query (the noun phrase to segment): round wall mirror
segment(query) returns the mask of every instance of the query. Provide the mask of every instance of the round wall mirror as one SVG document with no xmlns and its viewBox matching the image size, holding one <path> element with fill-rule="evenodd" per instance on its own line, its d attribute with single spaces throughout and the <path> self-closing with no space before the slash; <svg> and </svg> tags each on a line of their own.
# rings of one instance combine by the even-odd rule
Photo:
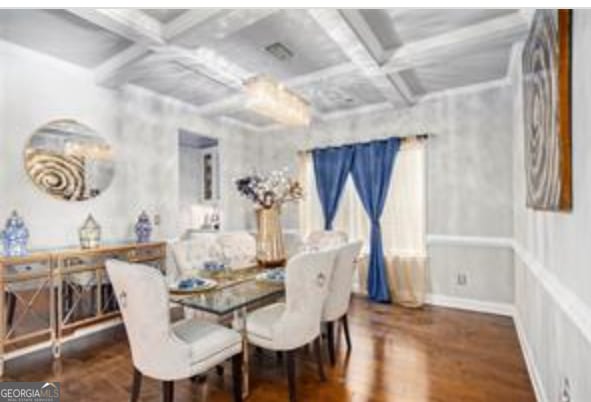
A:
<svg viewBox="0 0 591 402">
<path fill-rule="evenodd" d="M 114 162 L 112 149 L 109 144 L 92 129 L 74 120 L 56 120 L 46 124 L 33 133 L 25 149 L 25 169 L 36 186 L 45 192 L 59 199 L 70 201 L 82 201 L 96 197 L 103 193 L 111 183 L 114 175 Z"/>
</svg>

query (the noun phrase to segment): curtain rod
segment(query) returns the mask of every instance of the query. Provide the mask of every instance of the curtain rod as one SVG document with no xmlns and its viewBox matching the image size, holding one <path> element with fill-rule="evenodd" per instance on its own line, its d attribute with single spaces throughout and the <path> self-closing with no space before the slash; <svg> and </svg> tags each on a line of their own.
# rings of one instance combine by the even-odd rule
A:
<svg viewBox="0 0 591 402">
<path fill-rule="evenodd" d="M 366 141 L 356 142 L 351 142 L 343 143 L 335 145 L 328 145 L 311 148 L 306 148 L 298 150 L 298 153 L 303 153 L 310 152 L 315 149 L 320 149 L 337 147 L 356 144 L 364 144 L 376 141 L 384 140 L 390 138 L 398 138 L 403 142 L 415 140 L 424 140 L 428 139 L 428 137 L 434 135 L 427 133 L 418 133 L 420 134 L 415 134 L 402 137 L 396 137 L 392 136 L 384 138 L 378 138 Z"/>
</svg>

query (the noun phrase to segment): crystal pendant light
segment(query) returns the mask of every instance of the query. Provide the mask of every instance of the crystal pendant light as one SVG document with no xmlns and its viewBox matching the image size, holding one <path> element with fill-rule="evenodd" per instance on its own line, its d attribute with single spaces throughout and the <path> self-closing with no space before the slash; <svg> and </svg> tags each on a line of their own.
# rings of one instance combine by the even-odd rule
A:
<svg viewBox="0 0 591 402">
<path fill-rule="evenodd" d="M 262 75 L 248 79 L 244 84 L 248 98 L 246 107 L 260 114 L 268 117 L 280 123 L 292 126 L 306 126 L 310 124 L 311 117 L 309 104 L 299 96 L 274 79 L 268 76 Z"/>
</svg>

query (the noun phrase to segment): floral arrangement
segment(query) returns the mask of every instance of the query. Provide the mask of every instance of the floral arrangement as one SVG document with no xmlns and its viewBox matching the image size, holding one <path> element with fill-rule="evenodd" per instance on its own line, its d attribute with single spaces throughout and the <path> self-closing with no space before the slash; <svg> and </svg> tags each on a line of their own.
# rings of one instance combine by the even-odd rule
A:
<svg viewBox="0 0 591 402">
<path fill-rule="evenodd" d="M 280 170 L 276 170 L 264 175 L 254 174 L 243 177 L 235 180 L 236 187 L 241 195 L 249 199 L 258 207 L 267 209 L 276 206 L 280 206 L 284 203 L 297 200 L 301 198 L 303 194 L 302 188 L 298 182 L 287 176 L 288 170 L 285 168 Z"/>
</svg>

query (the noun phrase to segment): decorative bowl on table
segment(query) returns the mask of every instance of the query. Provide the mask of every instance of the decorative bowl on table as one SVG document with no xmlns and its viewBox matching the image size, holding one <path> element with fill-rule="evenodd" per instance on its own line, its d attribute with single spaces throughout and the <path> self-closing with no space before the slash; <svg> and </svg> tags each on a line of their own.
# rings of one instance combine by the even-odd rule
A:
<svg viewBox="0 0 591 402">
<path fill-rule="evenodd" d="M 190 293 L 199 292 L 215 288 L 217 286 L 217 282 L 215 280 L 203 278 L 196 277 L 187 278 L 181 279 L 170 285 L 170 291 L 176 293 Z"/>
<path fill-rule="evenodd" d="M 257 275 L 256 278 L 259 281 L 275 283 L 280 284 L 285 282 L 286 274 L 284 269 L 278 268 L 263 272 Z"/>
</svg>

